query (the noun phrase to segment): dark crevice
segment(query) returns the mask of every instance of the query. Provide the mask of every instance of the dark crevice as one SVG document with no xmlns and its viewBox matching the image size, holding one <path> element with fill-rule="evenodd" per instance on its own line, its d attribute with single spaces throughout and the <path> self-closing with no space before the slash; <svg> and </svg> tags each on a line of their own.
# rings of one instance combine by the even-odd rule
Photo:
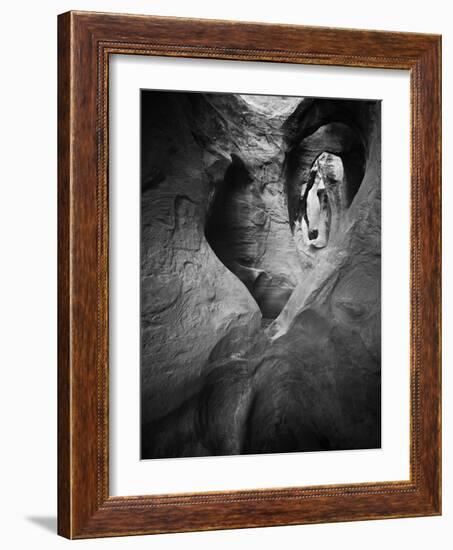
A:
<svg viewBox="0 0 453 550">
<path fill-rule="evenodd" d="M 278 316 L 292 293 L 294 285 L 282 277 L 269 274 L 259 268 L 260 260 L 265 251 L 269 222 L 268 216 L 261 195 L 249 185 L 252 180 L 246 166 L 239 156 L 232 154 L 232 162 L 227 170 L 223 181 L 216 191 L 209 213 L 205 230 L 205 236 L 213 251 L 225 266 L 243 282 L 258 305 L 263 315 L 263 327 Z"/>
</svg>

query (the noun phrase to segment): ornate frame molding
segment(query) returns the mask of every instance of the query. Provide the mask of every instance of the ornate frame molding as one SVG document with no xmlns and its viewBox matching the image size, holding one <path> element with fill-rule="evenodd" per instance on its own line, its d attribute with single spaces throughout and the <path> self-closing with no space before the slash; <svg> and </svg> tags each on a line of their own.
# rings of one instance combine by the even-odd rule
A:
<svg viewBox="0 0 453 550">
<path fill-rule="evenodd" d="M 58 532 L 65 537 L 75 538 L 355 520 L 440 514 L 441 485 L 440 380 L 440 279 L 441 134 L 440 37 L 432 35 L 139 16 L 70 12 L 59 16 L 59 170 L 59 353 L 58 389 L 59 405 Z M 108 109 L 109 55 L 152 55 L 366 67 L 410 70 L 411 80 L 411 444 L 409 481 L 227 492 L 121 497 L 110 497 L 108 487 Z"/>
</svg>

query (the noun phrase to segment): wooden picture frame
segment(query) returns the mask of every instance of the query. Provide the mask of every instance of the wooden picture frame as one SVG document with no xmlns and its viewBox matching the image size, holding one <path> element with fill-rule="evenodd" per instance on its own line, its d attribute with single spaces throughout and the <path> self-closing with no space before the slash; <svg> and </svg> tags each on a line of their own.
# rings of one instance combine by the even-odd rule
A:
<svg viewBox="0 0 453 550">
<path fill-rule="evenodd" d="M 58 24 L 58 196 L 59 309 L 58 314 L 58 533 L 68 538 L 81 538 L 251 527 L 437 515 L 441 514 L 441 334 L 440 329 L 441 287 L 441 38 L 436 35 L 324 28 L 81 12 L 60 14 Z M 411 120 L 411 267 L 410 481 L 239 491 L 123 497 L 109 496 L 109 465 L 108 259 L 108 102 L 109 58 L 110 54 L 207 58 L 410 70 Z"/>
</svg>

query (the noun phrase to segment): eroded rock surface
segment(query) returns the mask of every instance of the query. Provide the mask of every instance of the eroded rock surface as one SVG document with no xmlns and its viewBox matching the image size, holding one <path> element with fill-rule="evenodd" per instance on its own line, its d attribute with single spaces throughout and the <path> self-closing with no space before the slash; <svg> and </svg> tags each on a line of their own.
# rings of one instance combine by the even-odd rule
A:
<svg viewBox="0 0 453 550">
<path fill-rule="evenodd" d="M 142 102 L 142 255 L 141 276 L 142 301 L 141 324 L 142 458 L 366 448 L 380 447 L 380 106 L 379 102 L 145 91 Z"/>
</svg>

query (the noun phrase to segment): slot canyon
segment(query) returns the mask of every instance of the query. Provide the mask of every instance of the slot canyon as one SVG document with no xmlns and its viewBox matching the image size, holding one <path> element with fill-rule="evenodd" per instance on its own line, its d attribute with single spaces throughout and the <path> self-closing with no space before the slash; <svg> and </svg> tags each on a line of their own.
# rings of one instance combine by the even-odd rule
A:
<svg viewBox="0 0 453 550">
<path fill-rule="evenodd" d="M 381 133 L 380 101 L 155 91 L 141 91 L 141 458 L 155 458 L 379 448 L 381 443 L 381 287 Z"/>
</svg>

